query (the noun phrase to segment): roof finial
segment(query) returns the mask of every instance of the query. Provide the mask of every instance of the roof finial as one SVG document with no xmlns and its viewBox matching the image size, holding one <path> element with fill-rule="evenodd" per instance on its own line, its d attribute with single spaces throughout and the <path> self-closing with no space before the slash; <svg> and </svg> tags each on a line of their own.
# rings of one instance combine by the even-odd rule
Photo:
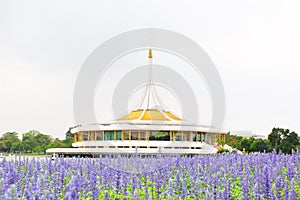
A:
<svg viewBox="0 0 300 200">
<path fill-rule="evenodd" d="M 149 48 L 148 58 L 152 58 L 152 50 L 153 49 Z"/>
<path fill-rule="evenodd" d="M 148 58 L 152 58 L 152 48 L 151 50 L 152 45 L 151 36 L 149 39 L 150 46 L 148 54 Z"/>
</svg>

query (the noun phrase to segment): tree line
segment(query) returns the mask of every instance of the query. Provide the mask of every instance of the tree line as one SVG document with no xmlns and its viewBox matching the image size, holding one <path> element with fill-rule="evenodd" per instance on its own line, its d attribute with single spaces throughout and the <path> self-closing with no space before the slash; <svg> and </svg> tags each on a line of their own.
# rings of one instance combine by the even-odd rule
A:
<svg viewBox="0 0 300 200">
<path fill-rule="evenodd" d="M 45 153 L 46 150 L 50 148 L 67 148 L 72 147 L 73 139 L 73 134 L 70 132 L 71 128 L 65 133 L 65 139 L 61 140 L 35 130 L 32 130 L 22 134 L 22 139 L 19 139 L 17 132 L 10 132 L 4 133 L 0 139 L 0 152 L 15 153 Z M 240 136 L 232 135 L 229 133 L 226 135 L 226 139 L 225 143 L 241 151 L 252 152 L 270 152 L 275 149 L 277 152 L 281 151 L 284 153 L 290 153 L 294 150 L 300 150 L 300 139 L 297 133 L 288 131 L 290 129 L 277 128 L 273 128 L 271 133 L 268 135 L 267 139 L 258 139 L 252 137 L 248 138 Z"/>
<path fill-rule="evenodd" d="M 44 134 L 40 132 L 35 130 L 31 130 L 23 134 L 22 135 L 22 139 L 19 138 L 17 132 L 8 132 L 3 134 L 0 138 L 0 152 L 13 153 L 36 153 L 40 154 L 45 152 L 48 148 L 64 148 L 71 147 L 72 145 L 73 139 L 73 135 L 70 131 L 70 128 L 65 135 L 67 137 L 63 140 L 58 139 L 60 138 L 54 138 L 48 134 Z"/>
<path fill-rule="evenodd" d="M 279 128 L 273 128 L 271 133 L 268 135 L 267 139 L 259 139 L 251 137 L 249 138 L 244 137 L 240 136 L 232 135 L 229 133 L 227 134 L 225 143 L 241 151 L 252 152 L 270 152 L 274 150 L 278 152 L 280 151 L 284 153 L 289 154 L 293 151 L 300 150 L 300 139 L 297 133 L 293 132 L 292 131 L 291 133 L 289 129 Z"/>
</svg>

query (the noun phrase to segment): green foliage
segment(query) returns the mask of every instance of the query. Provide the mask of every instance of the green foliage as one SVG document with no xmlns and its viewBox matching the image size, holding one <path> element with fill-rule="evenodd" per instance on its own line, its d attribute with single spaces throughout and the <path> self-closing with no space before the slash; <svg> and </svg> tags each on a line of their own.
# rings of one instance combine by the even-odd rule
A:
<svg viewBox="0 0 300 200">
<path fill-rule="evenodd" d="M 72 147 L 72 143 L 74 142 L 74 138 L 72 137 L 67 137 L 64 141 L 63 139 L 64 146 L 68 148 Z"/>
<path fill-rule="evenodd" d="M 244 150 L 248 151 L 252 152 L 254 149 L 251 149 L 251 144 L 256 140 L 252 137 L 250 138 L 244 138 L 240 141 L 240 145 L 239 145 L 241 149 L 240 150 L 246 149 Z"/>
<path fill-rule="evenodd" d="M 217 153 L 228 153 L 230 151 L 227 149 L 222 148 L 220 149 L 219 149 Z"/>
<path fill-rule="evenodd" d="M 66 139 L 62 140 L 57 138 L 53 139 L 50 135 L 43 134 L 38 131 L 34 130 L 29 131 L 23 134 L 22 142 L 18 137 L 18 133 L 14 132 L 8 132 L 2 135 L 0 139 L 0 152 L 12 152 L 39 153 L 44 153 L 49 148 L 68 148 L 72 147 L 73 139 L 73 134 L 71 133 L 71 129 L 70 127 L 66 133 L 65 132 Z M 268 136 L 268 140 L 252 138 L 254 137 L 246 138 L 241 136 L 231 135 L 230 132 L 226 135 L 226 140 L 225 144 L 227 144 L 241 151 L 245 150 L 247 152 L 271 152 L 274 148 L 278 151 L 280 150 L 284 153 L 288 154 L 300 147 L 299 137 L 296 132 L 291 132 L 287 129 L 279 128 L 273 128 L 271 133 Z"/>
<path fill-rule="evenodd" d="M 287 129 L 277 128 L 273 128 L 271 133 L 268 135 L 268 139 L 270 143 L 271 147 L 277 150 L 279 150 L 279 147 L 281 143 L 281 139 L 282 140 L 284 135 L 288 134 L 289 130 Z"/>
<path fill-rule="evenodd" d="M 74 140 L 74 134 L 71 133 L 71 131 L 72 127 L 70 127 L 66 133 L 65 136 L 66 134 L 66 139 L 64 140 L 63 141 L 65 147 L 68 148 L 72 147 L 72 144 Z"/>
<path fill-rule="evenodd" d="M 40 154 L 44 154 L 47 149 L 47 146 L 45 145 L 38 145 L 40 146 L 36 146 L 33 150 L 34 153 Z"/>
<path fill-rule="evenodd" d="M 288 129 L 278 128 L 273 128 L 271 133 L 268 135 L 268 139 L 257 139 L 252 137 L 248 138 L 247 138 L 240 136 L 230 135 L 230 133 L 229 132 L 226 136 L 226 143 L 234 148 L 238 149 L 241 151 L 245 150 L 247 152 L 270 152 L 274 149 L 278 150 L 277 151 L 277 152 L 281 151 L 284 153 L 289 154 L 293 151 L 291 150 L 296 150 L 300 144 L 298 135 L 294 132 L 290 132 Z"/>
<path fill-rule="evenodd" d="M 270 145 L 267 140 L 259 139 L 254 139 L 252 143 L 250 144 L 250 148 L 252 151 L 265 152 L 263 151 L 267 152 L 270 152 L 271 150 Z"/>
<path fill-rule="evenodd" d="M 13 152 L 17 152 L 15 151 L 19 152 L 23 152 L 22 151 L 24 148 L 24 146 L 20 140 L 19 142 L 15 142 L 13 143 L 11 148 L 10 151 Z"/>
<path fill-rule="evenodd" d="M 23 134 L 23 138 L 22 142 L 24 146 L 25 151 L 28 152 L 35 152 L 37 151 L 42 152 L 46 150 L 46 146 L 50 144 L 52 141 L 52 139 L 50 135 L 46 135 L 41 133 L 40 132 L 35 130 L 32 130 L 28 132 Z"/>
<path fill-rule="evenodd" d="M 5 141 L 4 141 L 0 139 L 0 151 L 2 152 L 6 152 L 7 151 L 7 147 Z"/>
<path fill-rule="evenodd" d="M 226 135 L 226 140 L 225 140 L 226 142 L 225 143 L 237 149 L 242 150 L 242 148 L 240 146 L 240 141 L 244 138 L 241 136 L 231 135 L 230 132 Z"/>
<path fill-rule="evenodd" d="M 72 147 L 73 139 L 73 135 L 71 132 L 71 127 L 65 134 L 67 139 L 61 140 L 57 138 L 53 139 L 50 135 L 44 134 L 40 132 L 35 130 L 31 130 L 23 134 L 22 141 L 18 138 L 18 133 L 14 132 L 8 132 L 2 135 L 0 139 L 0 152 L 12 152 L 17 153 L 15 152 L 24 153 L 34 153 L 43 154 L 49 148 L 68 148 Z"/>
<path fill-rule="evenodd" d="M 268 139 L 272 148 L 278 150 L 276 151 L 280 151 L 280 150 L 284 153 L 291 153 L 293 149 L 294 150 L 298 148 L 296 147 L 300 144 L 298 135 L 294 132 L 290 132 L 289 129 L 277 128 L 273 128 L 271 133 L 268 135 Z"/>
<path fill-rule="evenodd" d="M 18 137 L 18 133 L 14 132 L 8 132 L 4 134 L 3 134 L 1 138 L 0 139 L 0 150 L 4 152 L 10 152 L 13 146 L 15 146 L 14 143 L 19 143 L 20 141 Z"/>
</svg>

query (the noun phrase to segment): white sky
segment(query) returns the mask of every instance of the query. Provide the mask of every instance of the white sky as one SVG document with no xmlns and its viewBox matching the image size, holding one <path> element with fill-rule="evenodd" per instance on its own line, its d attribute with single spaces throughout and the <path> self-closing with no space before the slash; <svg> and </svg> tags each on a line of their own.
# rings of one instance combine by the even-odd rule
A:
<svg viewBox="0 0 300 200">
<path fill-rule="evenodd" d="M 144 1 L 82 1 L 70 0 L 26 1 L 0 0 L 0 134 L 10 131 L 16 131 L 21 133 L 34 129 L 62 138 L 69 127 L 74 125 L 73 112 L 73 91 L 76 78 L 81 66 L 89 54 L 100 44 L 113 36 L 126 31 L 146 27 L 170 29 L 186 35 L 204 48 L 215 64 L 221 76 L 225 88 L 226 100 L 226 117 L 224 128 L 231 130 L 250 130 L 255 133 L 268 134 L 273 127 L 285 127 L 300 133 L 300 81 L 298 77 L 300 73 L 300 60 L 299 56 L 300 36 L 300 1 L 253 0 L 245 1 L 236 0 L 218 1 L 191 1 L 158 0 Z M 96 112 L 107 114 L 110 110 L 109 106 Z"/>
</svg>

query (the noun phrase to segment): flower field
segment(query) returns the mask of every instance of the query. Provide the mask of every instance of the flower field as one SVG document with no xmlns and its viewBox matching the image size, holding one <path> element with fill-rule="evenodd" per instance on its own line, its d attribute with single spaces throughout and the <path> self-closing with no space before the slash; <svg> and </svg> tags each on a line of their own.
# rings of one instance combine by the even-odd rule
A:
<svg viewBox="0 0 300 200">
<path fill-rule="evenodd" d="M 219 199 L 300 199 L 300 153 L 289 155 L 270 153 L 266 154 L 240 155 L 236 154 L 225 154 L 206 156 L 181 157 L 177 156 L 154 156 L 150 157 L 130 156 L 108 156 L 100 158 L 61 158 L 54 160 L 47 158 L 29 160 L 25 158 L 19 158 L 9 161 L 4 159 L 0 163 L 0 199 Z"/>
</svg>

